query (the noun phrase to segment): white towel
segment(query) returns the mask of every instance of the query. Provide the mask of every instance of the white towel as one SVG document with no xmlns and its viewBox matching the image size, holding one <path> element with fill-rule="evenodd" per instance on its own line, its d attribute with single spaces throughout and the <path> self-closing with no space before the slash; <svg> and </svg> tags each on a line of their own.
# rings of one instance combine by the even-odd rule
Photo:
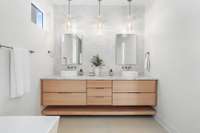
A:
<svg viewBox="0 0 200 133">
<path fill-rule="evenodd" d="M 25 93 L 30 91 L 30 54 L 28 50 L 20 48 L 13 48 L 10 53 L 10 96 L 11 98 L 15 98 L 22 97 Z"/>
<path fill-rule="evenodd" d="M 145 55 L 145 62 L 144 69 L 148 72 L 150 72 L 151 67 L 150 60 L 150 53 L 148 51 Z"/>
</svg>

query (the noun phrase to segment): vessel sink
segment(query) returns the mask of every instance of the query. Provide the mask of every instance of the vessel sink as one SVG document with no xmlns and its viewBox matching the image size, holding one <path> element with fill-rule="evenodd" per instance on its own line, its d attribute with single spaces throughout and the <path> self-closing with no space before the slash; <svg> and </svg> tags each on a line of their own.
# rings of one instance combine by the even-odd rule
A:
<svg viewBox="0 0 200 133">
<path fill-rule="evenodd" d="M 127 77 L 137 77 L 138 76 L 138 72 L 134 71 L 122 71 L 122 76 Z"/>
<path fill-rule="evenodd" d="M 66 76 L 77 76 L 77 71 L 61 71 L 61 76 L 65 77 Z"/>
</svg>

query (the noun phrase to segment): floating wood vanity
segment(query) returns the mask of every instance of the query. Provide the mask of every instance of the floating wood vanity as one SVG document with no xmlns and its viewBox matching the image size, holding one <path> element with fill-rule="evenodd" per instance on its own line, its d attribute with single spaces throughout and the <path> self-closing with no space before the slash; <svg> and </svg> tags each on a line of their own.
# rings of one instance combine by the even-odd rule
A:
<svg viewBox="0 0 200 133">
<path fill-rule="evenodd" d="M 41 104 L 46 108 L 41 112 L 45 115 L 155 115 L 156 112 L 154 108 L 157 103 L 157 80 L 155 79 L 144 78 L 140 79 L 132 79 L 104 78 L 93 79 L 89 78 L 74 79 L 52 78 L 47 79 L 41 79 Z"/>
</svg>

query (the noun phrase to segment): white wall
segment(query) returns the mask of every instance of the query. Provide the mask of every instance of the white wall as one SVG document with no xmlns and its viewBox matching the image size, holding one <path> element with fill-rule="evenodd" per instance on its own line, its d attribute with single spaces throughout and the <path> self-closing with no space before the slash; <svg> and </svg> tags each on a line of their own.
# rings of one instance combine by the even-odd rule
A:
<svg viewBox="0 0 200 133">
<path fill-rule="evenodd" d="M 32 69 L 31 67 L 32 73 L 31 77 L 32 79 L 32 83 L 31 92 L 23 97 L 18 99 L 10 99 L 9 96 L 9 50 L 4 49 L 0 49 L 0 115 L 31 115 L 40 114 L 40 87 L 39 78 L 46 75 L 50 75 L 53 71 L 53 61 L 46 52 L 52 49 L 53 42 L 52 37 L 53 39 L 53 25 L 52 21 L 50 21 L 53 17 L 53 11 L 50 5 L 47 1 L 43 0 L 34 0 L 35 3 L 41 7 L 47 17 L 47 26 L 45 31 L 41 29 L 31 22 L 31 15 L 30 17 L 31 11 L 30 0 L 0 0 L 0 42 L 10 46 L 13 46 L 25 48 L 36 51 L 36 53 L 32 54 L 31 57 Z"/>
<path fill-rule="evenodd" d="M 200 130 L 200 108 L 199 104 L 200 98 L 200 84 L 199 80 L 200 68 L 200 8 L 200 0 L 152 0 L 152 4 L 148 8 L 146 11 L 146 18 L 145 23 L 146 33 L 145 42 L 146 46 L 146 50 L 150 51 L 151 53 L 152 74 L 159 77 L 159 82 L 158 88 L 159 92 L 158 115 L 156 118 L 168 129 L 170 133 L 198 133 Z"/>
<path fill-rule="evenodd" d="M 112 68 L 118 72 L 120 67 L 115 65 L 115 35 L 118 33 L 123 33 L 126 25 L 128 11 L 127 6 L 102 6 L 102 13 L 104 21 L 104 29 L 102 35 L 98 35 L 96 27 L 97 17 L 97 6 L 76 6 L 72 6 L 72 14 L 73 20 L 76 25 L 76 29 L 77 33 L 83 35 L 83 63 L 82 68 L 86 71 L 88 71 L 88 67 L 91 66 L 90 61 L 92 56 L 99 54 L 100 56 L 105 62 L 106 67 L 104 68 L 106 72 L 107 71 Z M 134 19 L 134 30 L 138 37 L 137 65 L 135 69 L 140 72 L 143 72 L 144 44 L 144 7 L 134 7 L 133 13 Z M 63 67 L 60 62 L 61 59 L 60 54 L 61 37 L 64 32 L 64 25 L 66 13 L 66 6 L 55 6 L 55 33 L 56 49 L 57 57 L 55 61 L 55 70 L 57 74 Z"/>
</svg>

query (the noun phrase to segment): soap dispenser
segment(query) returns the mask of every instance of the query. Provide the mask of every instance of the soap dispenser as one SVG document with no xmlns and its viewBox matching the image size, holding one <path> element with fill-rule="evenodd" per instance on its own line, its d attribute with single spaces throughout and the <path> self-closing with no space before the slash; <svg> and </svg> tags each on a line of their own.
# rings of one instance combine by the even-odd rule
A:
<svg viewBox="0 0 200 133">
<path fill-rule="evenodd" d="M 114 74 L 112 69 L 110 69 L 109 72 L 109 76 L 113 76 L 113 74 Z"/>
<path fill-rule="evenodd" d="M 80 69 L 78 72 L 79 77 L 80 76 L 83 76 L 84 74 L 83 69 Z"/>
</svg>

